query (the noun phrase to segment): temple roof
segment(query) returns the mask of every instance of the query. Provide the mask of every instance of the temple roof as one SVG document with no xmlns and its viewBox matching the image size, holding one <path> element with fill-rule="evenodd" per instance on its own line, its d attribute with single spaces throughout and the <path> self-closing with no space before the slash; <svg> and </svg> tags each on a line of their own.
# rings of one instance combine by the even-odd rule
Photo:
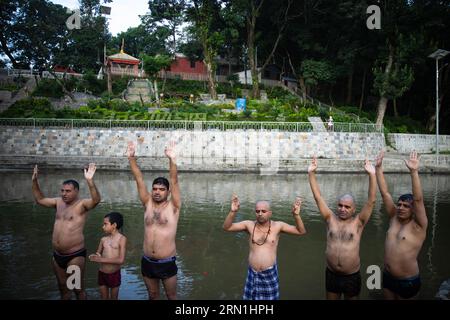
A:
<svg viewBox="0 0 450 320">
<path fill-rule="evenodd" d="M 122 63 L 137 64 L 141 61 L 140 60 L 132 56 L 125 53 L 124 50 L 124 39 L 122 39 L 122 44 L 120 52 L 116 54 L 109 56 L 108 57 L 109 60 L 113 60 L 115 62 Z"/>
<path fill-rule="evenodd" d="M 139 59 L 135 58 L 130 55 L 127 54 L 122 51 L 121 52 L 110 56 L 108 56 L 108 58 L 118 60 L 123 60 L 136 61 L 140 61 Z"/>
</svg>

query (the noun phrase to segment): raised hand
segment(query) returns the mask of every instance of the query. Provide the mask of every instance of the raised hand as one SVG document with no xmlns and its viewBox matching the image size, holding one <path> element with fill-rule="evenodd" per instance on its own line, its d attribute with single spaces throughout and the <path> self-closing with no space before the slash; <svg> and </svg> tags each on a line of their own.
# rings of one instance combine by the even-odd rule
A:
<svg viewBox="0 0 450 320">
<path fill-rule="evenodd" d="M 135 155 L 135 151 L 136 147 L 134 142 L 130 141 L 128 142 L 127 151 L 127 157 L 134 157 Z"/>
<path fill-rule="evenodd" d="M 384 152 L 382 149 L 379 154 L 377 156 L 375 162 L 376 160 L 375 165 L 376 168 L 381 168 L 382 166 L 382 164 L 384 156 Z"/>
<path fill-rule="evenodd" d="M 240 206 L 240 202 L 236 194 L 234 194 L 232 195 L 231 206 L 231 211 L 233 212 L 237 212 L 239 210 Z"/>
<path fill-rule="evenodd" d="M 32 182 L 33 181 L 37 180 L 38 176 L 38 168 L 37 163 L 34 167 L 32 178 Z"/>
<path fill-rule="evenodd" d="M 410 171 L 418 171 L 419 167 L 419 157 L 416 151 L 412 151 L 410 154 L 410 156 L 409 160 L 406 159 L 404 160 L 406 165 Z"/>
<path fill-rule="evenodd" d="M 302 206 L 302 201 L 301 197 L 296 197 L 296 198 L 293 204 L 292 209 L 292 214 L 294 215 L 298 215 L 300 214 L 301 204 Z"/>
<path fill-rule="evenodd" d="M 317 168 L 318 168 L 317 159 L 314 155 L 312 162 L 309 166 L 308 169 L 308 173 L 315 172 L 316 172 Z"/>
<path fill-rule="evenodd" d="M 365 164 L 364 168 L 367 173 L 370 174 L 375 174 L 375 168 L 368 159 L 365 159 Z"/>
<path fill-rule="evenodd" d="M 96 167 L 95 163 L 90 163 L 89 166 L 84 168 L 84 175 L 86 180 L 90 180 L 93 179 L 94 173 L 95 175 Z"/>
<path fill-rule="evenodd" d="M 172 141 L 166 146 L 165 151 L 165 155 L 170 159 L 174 161 L 176 157 L 176 149 L 175 151 L 176 143 L 173 141 Z"/>
</svg>

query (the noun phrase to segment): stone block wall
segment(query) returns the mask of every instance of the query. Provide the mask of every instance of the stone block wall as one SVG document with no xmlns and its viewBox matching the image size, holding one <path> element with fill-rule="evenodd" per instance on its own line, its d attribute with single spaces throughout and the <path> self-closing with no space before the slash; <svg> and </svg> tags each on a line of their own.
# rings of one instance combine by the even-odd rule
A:
<svg viewBox="0 0 450 320">
<path fill-rule="evenodd" d="M 403 153 L 408 153 L 414 150 L 420 153 L 428 153 L 435 152 L 436 146 L 436 135 L 414 134 L 402 134 L 396 133 L 394 134 L 388 134 L 388 139 L 390 143 L 398 152 Z M 439 151 L 450 151 L 450 135 L 439 135 Z"/>
<path fill-rule="evenodd" d="M 58 162 L 64 167 L 64 162 L 76 159 L 91 159 L 97 163 L 99 158 L 105 163 L 120 167 L 126 158 L 125 154 L 128 141 L 135 141 L 137 145 L 137 155 L 150 165 L 154 164 L 154 169 L 166 168 L 164 150 L 167 143 L 172 140 L 177 142 L 179 168 L 204 171 L 220 171 L 226 168 L 245 170 L 252 170 L 264 167 L 279 169 L 301 159 L 309 159 L 314 155 L 320 158 L 347 160 L 362 160 L 366 157 L 374 158 L 379 150 L 384 147 L 384 136 L 379 133 L 304 132 L 306 133 L 250 130 L 218 131 L 197 131 L 175 130 L 155 131 L 139 130 L 79 129 L 75 130 L 62 128 L 54 129 L 4 127 L 0 129 L 0 156 L 48 159 Z"/>
</svg>

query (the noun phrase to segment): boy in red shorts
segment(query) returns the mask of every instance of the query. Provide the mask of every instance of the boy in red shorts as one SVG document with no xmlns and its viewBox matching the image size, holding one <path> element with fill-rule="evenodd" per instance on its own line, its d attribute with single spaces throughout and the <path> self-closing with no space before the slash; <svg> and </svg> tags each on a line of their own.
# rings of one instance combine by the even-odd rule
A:
<svg viewBox="0 0 450 320">
<path fill-rule="evenodd" d="M 126 250 L 126 237 L 118 231 L 123 227 L 123 217 L 120 213 L 112 212 L 105 215 L 103 223 L 103 230 L 107 235 L 101 239 L 99 246 L 96 253 L 89 256 L 90 261 L 101 263 L 98 273 L 98 282 L 100 289 L 101 299 L 108 300 L 117 300 L 121 281 L 121 266 L 124 262 Z"/>
</svg>

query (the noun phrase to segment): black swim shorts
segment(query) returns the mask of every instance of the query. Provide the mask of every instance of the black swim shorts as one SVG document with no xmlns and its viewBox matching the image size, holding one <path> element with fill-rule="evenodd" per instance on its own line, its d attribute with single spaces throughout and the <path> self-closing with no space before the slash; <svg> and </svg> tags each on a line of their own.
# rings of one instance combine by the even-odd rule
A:
<svg viewBox="0 0 450 320">
<path fill-rule="evenodd" d="M 360 270 L 352 274 L 345 275 L 337 274 L 332 271 L 327 267 L 326 270 L 326 291 L 338 294 L 343 294 L 347 297 L 351 297 L 358 296 L 361 290 L 361 279 Z"/>
<path fill-rule="evenodd" d="M 412 277 L 399 279 L 392 276 L 388 271 L 384 270 L 383 273 L 383 288 L 388 289 L 399 296 L 404 299 L 409 299 L 415 296 L 419 291 L 421 286 L 421 282 L 420 275 L 417 275 Z"/>
<path fill-rule="evenodd" d="M 53 256 L 54 259 L 60 268 L 65 269 L 67 269 L 67 267 L 70 261 L 76 257 L 81 256 L 85 258 L 86 258 L 87 249 L 83 248 L 75 252 L 68 254 L 61 254 L 56 251 L 54 251 Z"/>
<path fill-rule="evenodd" d="M 176 258 L 175 256 L 165 259 L 155 259 L 148 257 L 144 255 L 141 261 L 141 271 L 143 276 L 150 278 L 154 278 L 163 280 L 167 279 L 176 275 L 178 270 L 177 266 L 175 262 Z"/>
</svg>

